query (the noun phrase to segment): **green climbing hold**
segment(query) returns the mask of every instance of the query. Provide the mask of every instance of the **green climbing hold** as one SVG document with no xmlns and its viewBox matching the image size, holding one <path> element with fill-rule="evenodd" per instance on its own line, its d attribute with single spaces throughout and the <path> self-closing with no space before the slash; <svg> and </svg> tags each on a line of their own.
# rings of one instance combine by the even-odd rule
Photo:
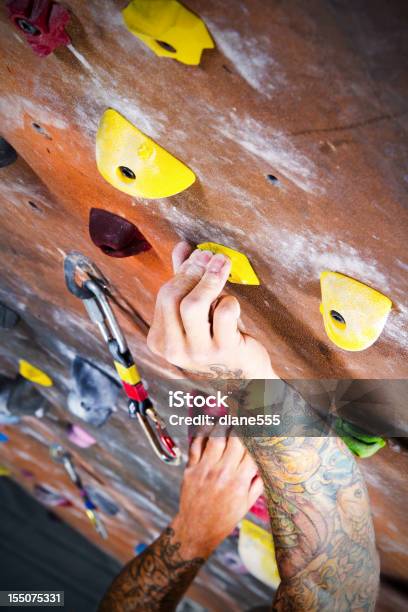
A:
<svg viewBox="0 0 408 612">
<path fill-rule="evenodd" d="M 352 452 L 357 456 L 361 458 L 369 458 L 386 445 L 386 441 L 381 437 L 368 434 L 356 426 L 340 418 L 336 420 L 335 428 L 337 433 Z"/>
</svg>

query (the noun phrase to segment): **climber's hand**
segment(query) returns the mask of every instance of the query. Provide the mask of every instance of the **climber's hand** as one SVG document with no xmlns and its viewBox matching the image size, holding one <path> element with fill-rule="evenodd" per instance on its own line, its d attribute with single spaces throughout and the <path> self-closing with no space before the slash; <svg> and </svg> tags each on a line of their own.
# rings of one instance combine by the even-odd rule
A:
<svg viewBox="0 0 408 612">
<path fill-rule="evenodd" d="M 147 340 L 150 349 L 170 362 L 184 369 L 221 376 L 225 378 L 275 378 L 267 351 L 263 345 L 240 329 L 240 304 L 234 296 L 221 295 L 229 275 L 231 264 L 229 258 L 221 254 L 213 255 L 210 251 L 193 250 L 187 243 L 181 242 L 173 250 L 173 264 L 176 275 L 160 289 L 157 299 L 153 322 Z"/>
<path fill-rule="evenodd" d="M 180 551 L 184 558 L 201 557 L 207 558 L 215 549 L 233 530 L 255 502 L 263 490 L 263 484 L 254 461 L 238 437 L 232 435 L 227 437 L 216 427 L 208 438 L 196 437 L 191 445 L 188 464 L 185 471 L 181 491 L 179 510 L 171 525 L 177 535 L 177 540 L 181 546 Z"/>
</svg>

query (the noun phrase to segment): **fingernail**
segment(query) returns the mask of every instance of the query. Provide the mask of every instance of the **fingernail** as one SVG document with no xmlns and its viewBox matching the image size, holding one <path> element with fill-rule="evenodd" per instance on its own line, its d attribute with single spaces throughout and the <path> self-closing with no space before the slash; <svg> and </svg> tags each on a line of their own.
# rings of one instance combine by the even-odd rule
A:
<svg viewBox="0 0 408 612">
<path fill-rule="evenodd" d="M 224 255 L 220 254 L 216 254 L 211 260 L 207 268 L 208 271 L 214 273 L 220 273 L 227 261 L 226 257 Z"/>
<path fill-rule="evenodd" d="M 204 251 L 198 250 L 194 256 L 194 262 L 200 264 L 206 266 L 213 256 L 213 253 L 210 251 Z"/>
</svg>

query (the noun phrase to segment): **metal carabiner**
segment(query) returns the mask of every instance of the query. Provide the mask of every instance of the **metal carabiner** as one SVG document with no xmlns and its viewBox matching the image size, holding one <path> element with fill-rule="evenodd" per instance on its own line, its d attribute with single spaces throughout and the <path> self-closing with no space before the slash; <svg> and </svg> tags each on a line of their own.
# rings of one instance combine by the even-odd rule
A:
<svg viewBox="0 0 408 612">
<path fill-rule="evenodd" d="M 97 266 L 88 258 L 79 252 L 72 251 L 65 257 L 64 264 L 64 275 L 66 284 L 69 291 L 74 295 L 82 300 L 93 298 L 92 292 L 84 287 L 84 281 L 79 285 L 76 279 L 78 271 L 82 273 L 82 275 L 87 275 L 86 280 L 92 279 L 98 281 L 107 290 L 109 286 L 109 283 Z"/>
<path fill-rule="evenodd" d="M 137 417 L 139 422 L 149 441 L 153 450 L 160 459 L 166 463 L 174 465 L 179 465 L 181 461 L 181 453 L 174 441 L 167 431 L 165 423 L 148 398 L 141 402 L 136 402 L 130 399 L 129 406 L 129 412 L 133 417 Z"/>
<path fill-rule="evenodd" d="M 84 283 L 84 287 L 92 293 L 92 298 L 82 300 L 92 321 L 97 324 L 101 332 L 102 336 L 108 345 L 114 340 L 117 344 L 117 349 L 120 354 L 124 354 L 129 350 L 125 339 L 117 320 L 109 303 L 106 297 L 106 293 L 96 280 L 89 280 Z"/>
<path fill-rule="evenodd" d="M 142 382 L 122 331 L 107 298 L 109 283 L 97 267 L 88 258 L 77 252 L 71 252 L 66 258 L 64 265 L 66 283 L 69 291 L 81 299 L 85 306 L 91 320 L 97 324 L 113 358 L 115 367 L 129 401 L 128 406 L 130 417 L 137 418 L 154 451 L 161 460 L 172 465 L 179 465 L 181 461 L 181 451 L 168 433 L 164 422 L 154 407 Z M 78 269 L 87 276 L 82 281 L 82 285 L 77 285 L 76 278 Z"/>
</svg>

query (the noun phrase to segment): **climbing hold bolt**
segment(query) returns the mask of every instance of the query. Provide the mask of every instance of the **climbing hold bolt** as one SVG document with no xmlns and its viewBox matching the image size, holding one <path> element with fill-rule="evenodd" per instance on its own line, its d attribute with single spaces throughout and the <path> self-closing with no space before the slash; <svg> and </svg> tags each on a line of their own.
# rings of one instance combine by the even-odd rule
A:
<svg viewBox="0 0 408 612">
<path fill-rule="evenodd" d="M 157 56 L 173 58 L 184 64 L 199 65 L 203 49 L 214 49 L 214 43 L 203 21 L 179 2 L 175 0 L 132 0 L 122 12 L 124 21 L 130 32 L 142 40 Z"/>
<path fill-rule="evenodd" d="M 320 278 L 322 297 L 320 309 L 323 319 L 326 332 L 332 342 L 342 349 L 350 351 L 361 351 L 372 345 L 379 337 L 385 325 L 389 313 L 392 307 L 392 303 L 390 299 L 379 292 L 356 280 L 337 272 L 323 271 Z"/>
<path fill-rule="evenodd" d="M 152 247 L 151 246 L 134 224 L 116 214 L 97 208 L 92 208 L 90 212 L 89 230 L 90 236 L 95 245 L 98 247 L 107 255 L 118 258 L 132 256 L 148 250 Z"/>
<path fill-rule="evenodd" d="M 37 55 L 42 56 L 46 56 L 53 52 L 58 46 L 65 46 L 71 43 L 71 39 L 65 30 L 65 27 L 70 19 L 70 15 L 67 9 L 56 2 L 49 0 L 8 0 L 7 6 L 11 20 L 18 29 L 23 32 L 27 41 Z"/>
<path fill-rule="evenodd" d="M 134 180 L 136 179 L 136 177 L 133 171 L 125 166 L 120 166 L 119 168 L 121 172 L 125 177 L 129 179 Z"/>
<path fill-rule="evenodd" d="M 260 285 L 260 282 L 251 265 L 247 257 L 243 254 L 237 251 L 219 244 L 210 242 L 198 244 L 197 248 L 204 250 L 208 250 L 214 253 L 221 253 L 229 257 L 232 263 L 230 275 L 228 280 L 232 283 L 251 285 Z"/>
<path fill-rule="evenodd" d="M 96 139 L 96 159 L 99 172 L 114 187 L 130 195 L 148 198 L 161 198 L 174 195 L 188 188 L 195 180 L 195 175 L 190 169 L 143 133 L 115 110 L 107 109 L 101 119 Z"/>
</svg>

